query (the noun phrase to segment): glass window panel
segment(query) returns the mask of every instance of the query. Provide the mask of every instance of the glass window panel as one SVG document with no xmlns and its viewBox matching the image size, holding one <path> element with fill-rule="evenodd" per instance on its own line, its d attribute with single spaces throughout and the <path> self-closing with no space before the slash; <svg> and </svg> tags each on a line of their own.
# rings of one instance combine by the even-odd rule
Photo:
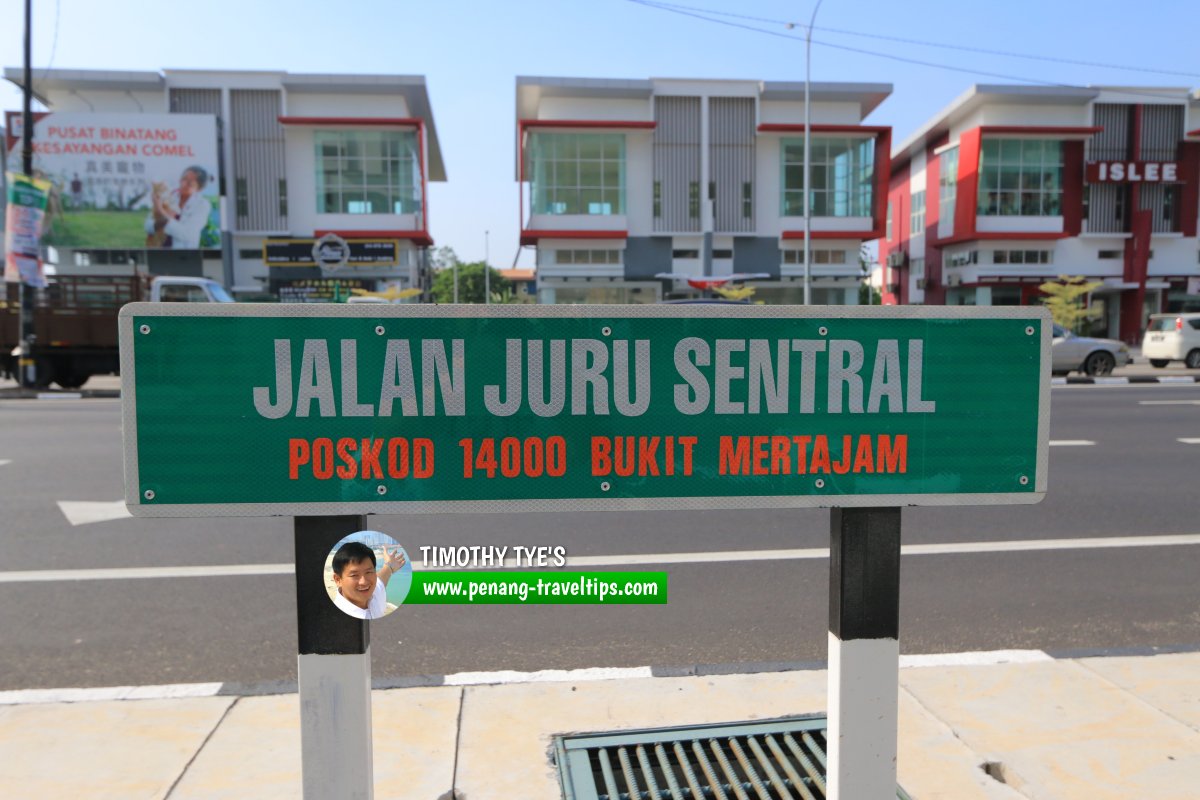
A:
<svg viewBox="0 0 1200 800">
<path fill-rule="evenodd" d="M 1034 167 L 1038 167 L 1042 162 L 1043 144 L 1043 140 L 1023 140 L 1021 143 L 1021 160 L 1022 164 Z"/>
<path fill-rule="evenodd" d="M 1021 160 L 1021 141 L 1014 139 L 999 140 L 1000 148 L 1000 159 L 1003 164 L 1019 164 Z"/>
<path fill-rule="evenodd" d="M 846 263 L 846 253 L 843 251 L 833 251 L 830 253 L 831 263 L 838 264 L 842 264 Z"/>
<path fill-rule="evenodd" d="M 1062 165 L 1062 143 L 1059 141 L 1043 141 L 1043 163 L 1049 165 Z"/>
<path fill-rule="evenodd" d="M 1043 195 L 1043 201 L 1042 214 L 1046 216 L 1061 216 L 1061 195 L 1058 193 L 1047 193 Z"/>
<path fill-rule="evenodd" d="M 595 187 L 597 188 L 601 186 L 602 166 L 599 162 L 581 161 L 579 164 L 579 185 L 582 187 Z"/>
<path fill-rule="evenodd" d="M 601 175 L 602 185 L 607 188 L 619 188 L 621 185 L 621 164 L 618 162 L 605 161 L 601 168 Z"/>
<path fill-rule="evenodd" d="M 1000 204 L 1000 214 L 1007 216 L 1014 216 L 1019 214 L 1019 196 L 1017 192 L 999 192 Z"/>
<path fill-rule="evenodd" d="M 803 182 L 803 167 L 800 165 L 789 165 L 785 167 L 785 188 L 792 190 L 802 190 Z"/>
<path fill-rule="evenodd" d="M 1001 190 L 1015 190 L 1019 188 L 1021 171 L 1019 166 L 1011 166 L 1006 164 L 1001 169 L 999 176 L 999 184 Z"/>
<path fill-rule="evenodd" d="M 599 135 L 581 135 L 579 141 L 579 159 L 587 159 L 598 160 L 603 157 L 604 149 L 604 138 Z"/>
<path fill-rule="evenodd" d="M 1020 199 L 1021 207 L 1021 215 L 1030 216 L 1036 216 L 1040 214 L 1040 194 L 1033 192 L 1023 192 Z"/>
</svg>

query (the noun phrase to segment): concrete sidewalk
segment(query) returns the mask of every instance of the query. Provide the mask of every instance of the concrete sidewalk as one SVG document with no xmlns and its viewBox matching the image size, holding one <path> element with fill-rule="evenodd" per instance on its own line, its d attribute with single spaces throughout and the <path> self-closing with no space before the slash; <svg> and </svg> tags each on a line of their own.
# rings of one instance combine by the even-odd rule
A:
<svg viewBox="0 0 1200 800">
<path fill-rule="evenodd" d="M 913 667 L 901 669 L 898 781 L 915 800 L 1071 800 L 1196 798 L 1200 790 L 1200 652 L 1148 656 L 1034 660 L 1030 663 Z M 375 798 L 551 800 L 562 796 L 551 753 L 554 734 L 763 719 L 825 711 L 826 672 L 817 670 L 749 674 L 410 688 L 375 691 L 373 697 Z M 54 798 L 300 798 L 299 698 L 283 695 L 0 705 L 0 796 Z"/>
</svg>

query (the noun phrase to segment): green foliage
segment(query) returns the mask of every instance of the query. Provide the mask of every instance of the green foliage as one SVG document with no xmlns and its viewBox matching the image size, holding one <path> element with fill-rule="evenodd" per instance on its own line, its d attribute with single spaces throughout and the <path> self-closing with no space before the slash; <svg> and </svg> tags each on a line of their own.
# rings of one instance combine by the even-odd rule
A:
<svg viewBox="0 0 1200 800">
<path fill-rule="evenodd" d="M 859 305 L 880 305 L 882 301 L 881 292 L 873 286 L 864 281 L 859 286 Z"/>
<path fill-rule="evenodd" d="M 458 267 L 459 303 L 483 303 L 485 295 L 484 262 L 459 263 Z M 454 270 L 448 267 L 438 270 L 435 274 L 432 291 L 435 303 L 454 303 Z M 511 282 L 501 276 L 499 272 L 493 268 L 488 268 L 490 272 L 490 288 L 493 298 L 492 302 L 497 302 L 497 296 L 505 298 L 512 294 Z M 501 302 L 512 302 L 506 299 Z"/>
<path fill-rule="evenodd" d="M 1060 275 L 1058 280 L 1041 284 L 1038 288 L 1047 296 L 1039 299 L 1048 308 L 1055 323 L 1074 331 L 1086 320 L 1097 318 L 1101 313 L 1099 309 L 1084 309 L 1081 300 L 1088 294 L 1104 284 L 1100 282 L 1089 282 L 1082 276 L 1072 276 Z"/>
</svg>

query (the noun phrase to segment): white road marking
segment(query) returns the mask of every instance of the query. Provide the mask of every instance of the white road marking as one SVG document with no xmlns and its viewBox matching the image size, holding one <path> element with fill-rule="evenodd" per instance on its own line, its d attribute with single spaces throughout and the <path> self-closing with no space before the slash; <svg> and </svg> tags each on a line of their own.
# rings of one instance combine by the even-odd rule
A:
<svg viewBox="0 0 1200 800">
<path fill-rule="evenodd" d="M 122 499 L 114 502 L 100 501 L 58 501 L 57 505 L 72 526 L 103 522 L 132 517 Z"/>
<path fill-rule="evenodd" d="M 37 393 L 37 400 L 78 400 L 82 399 L 82 395 L 79 393 Z"/>
<path fill-rule="evenodd" d="M 1094 446 L 1097 442 L 1086 440 L 1049 440 L 1049 446 Z"/>
<path fill-rule="evenodd" d="M 216 696 L 223 683 L 196 683 L 164 685 L 45 689 L 0 691 L 0 706 L 42 703 L 60 703 L 147 699 L 172 699 Z"/>
<path fill-rule="evenodd" d="M 1077 538 L 904 545 L 901 554 L 912 556 L 1062 550 L 1080 550 L 1200 545 L 1200 533 L 1144 536 Z M 251 576 L 294 574 L 294 564 L 281 563 L 176 567 L 151 567 L 14 571 L 0 572 L 0 583 L 96 580 L 154 579 L 189 577 Z M 604 566 L 653 565 L 697 563 L 725 563 L 780 560 L 811 560 L 828 558 L 828 548 L 795 549 L 618 555 L 568 557 L 567 569 Z M 423 571 L 444 571 L 439 569 L 419 568 Z"/>
<path fill-rule="evenodd" d="M 1185 444 L 1200 444 L 1200 438 L 1179 438 L 1178 441 Z"/>
<path fill-rule="evenodd" d="M 8 459 L 0 459 L 0 466 L 3 466 L 12 463 L 12 461 Z"/>
<path fill-rule="evenodd" d="M 518 683 L 545 682 L 565 682 L 599 680 L 619 680 L 649 678 L 653 677 L 651 666 L 629 668 L 590 668 L 567 670 L 544 670 L 532 672 L 504 671 L 480 672 L 464 672 L 445 676 L 444 681 L 445 685 L 507 684 Z"/>
<path fill-rule="evenodd" d="M 42 582 L 61 580 L 118 580 L 197 577 L 253 576 L 294 574 L 294 564 L 244 564 L 233 565 L 166 567 L 103 568 L 95 569 L 40 570 L 0 572 L 0 583 Z"/>
<path fill-rule="evenodd" d="M 984 666 L 1004 664 L 1022 664 L 1054 661 L 1054 659 L 1041 650 L 1000 650 L 996 651 L 919 655 L 901 655 L 899 661 L 900 668 L 913 668 L 959 666 Z"/>
<path fill-rule="evenodd" d="M 1200 400 L 1141 400 L 1138 405 L 1200 405 Z"/>
</svg>

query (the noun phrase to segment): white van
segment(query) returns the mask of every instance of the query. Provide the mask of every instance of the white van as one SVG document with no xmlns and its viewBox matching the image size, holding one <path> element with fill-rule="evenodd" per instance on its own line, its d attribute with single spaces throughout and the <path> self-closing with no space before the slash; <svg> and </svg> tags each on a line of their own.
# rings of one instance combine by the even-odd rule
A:
<svg viewBox="0 0 1200 800">
<path fill-rule="evenodd" d="M 1200 313 L 1169 313 L 1151 315 L 1142 345 L 1142 353 L 1155 368 L 1166 367 L 1171 360 L 1182 360 L 1189 369 L 1200 369 Z"/>
</svg>

